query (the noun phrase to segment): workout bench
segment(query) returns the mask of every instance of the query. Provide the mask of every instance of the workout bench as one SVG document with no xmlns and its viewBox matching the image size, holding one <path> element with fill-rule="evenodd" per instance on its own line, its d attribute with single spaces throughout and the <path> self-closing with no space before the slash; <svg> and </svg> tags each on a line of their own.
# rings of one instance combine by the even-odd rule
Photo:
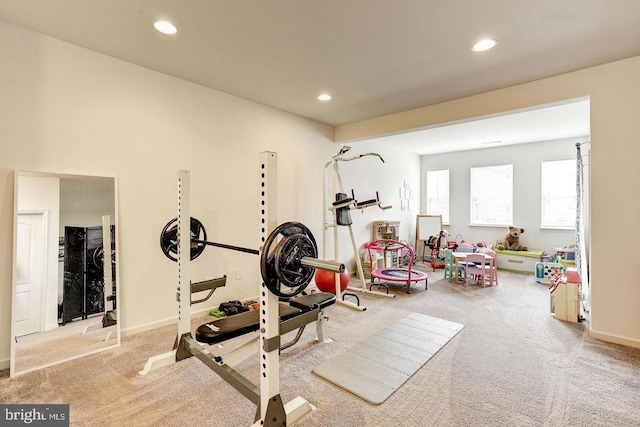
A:
<svg viewBox="0 0 640 427">
<path fill-rule="evenodd" d="M 173 351 L 150 358 L 140 373 L 144 375 L 160 367 L 165 366 L 172 360 L 179 361 L 195 355 L 212 369 L 218 370 L 201 358 L 212 359 L 217 366 L 223 366 L 221 357 L 212 355 L 209 350 L 204 348 L 200 343 L 207 345 L 217 344 L 259 330 L 260 310 L 253 310 L 214 320 L 201 325 L 196 329 L 195 340 L 189 336 L 177 336 Z M 336 296 L 331 293 L 320 292 L 311 294 L 292 298 L 285 302 L 279 302 L 279 316 L 280 320 L 279 331 L 280 336 L 297 329 L 297 334 L 293 340 L 280 346 L 281 351 L 288 348 L 298 342 L 308 323 L 316 322 L 316 331 L 318 342 L 327 342 L 326 324 L 323 310 L 336 302 Z M 191 294 L 209 291 L 205 298 L 190 301 L 194 304 L 208 300 L 216 289 L 226 286 L 226 276 L 220 277 L 191 284 Z M 242 346 L 243 350 L 232 356 L 227 355 L 226 359 L 237 361 L 242 360 L 255 351 L 258 337 Z"/>
<path fill-rule="evenodd" d="M 324 341 L 325 329 L 323 310 L 336 302 L 336 296 L 331 293 L 320 292 L 290 299 L 287 303 L 279 302 L 280 332 L 281 336 L 298 328 L 298 333 L 293 341 L 279 347 L 283 349 L 289 347 L 298 341 L 307 324 L 317 322 L 318 341 Z M 205 323 L 196 329 L 196 341 L 208 344 L 215 344 L 252 332 L 259 331 L 259 310 L 251 310 Z"/>
</svg>

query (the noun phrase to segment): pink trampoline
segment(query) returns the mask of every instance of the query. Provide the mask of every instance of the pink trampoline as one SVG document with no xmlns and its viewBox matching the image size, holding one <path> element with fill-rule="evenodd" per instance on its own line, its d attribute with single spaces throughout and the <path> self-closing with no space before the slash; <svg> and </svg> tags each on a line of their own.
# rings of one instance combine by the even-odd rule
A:
<svg viewBox="0 0 640 427">
<path fill-rule="evenodd" d="M 383 268 L 371 270 L 371 282 L 369 287 L 370 291 L 373 286 L 381 286 L 386 288 L 388 293 L 388 288 L 387 284 L 392 283 L 396 284 L 400 283 L 404 284 L 406 293 L 410 294 L 410 287 L 413 282 L 425 281 L 425 291 L 427 287 L 428 276 L 425 272 L 413 270 L 412 267 L 415 260 L 415 252 L 410 246 L 396 240 L 382 239 L 370 242 L 366 245 L 368 249 L 370 260 L 376 259 L 375 254 L 371 251 L 383 251 L 389 247 L 397 248 L 402 246 L 402 254 L 408 254 L 408 265 L 404 268 Z"/>
</svg>

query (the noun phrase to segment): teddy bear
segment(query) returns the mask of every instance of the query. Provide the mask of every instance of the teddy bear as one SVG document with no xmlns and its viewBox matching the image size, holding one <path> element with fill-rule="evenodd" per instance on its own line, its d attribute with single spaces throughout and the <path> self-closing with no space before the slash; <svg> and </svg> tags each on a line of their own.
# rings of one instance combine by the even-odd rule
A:
<svg viewBox="0 0 640 427">
<path fill-rule="evenodd" d="M 503 238 L 496 241 L 494 247 L 495 249 L 502 250 L 522 251 L 526 251 L 529 249 L 525 246 L 521 246 L 520 241 L 520 236 L 525 230 L 524 228 L 513 226 L 508 226 L 508 232 Z"/>
</svg>

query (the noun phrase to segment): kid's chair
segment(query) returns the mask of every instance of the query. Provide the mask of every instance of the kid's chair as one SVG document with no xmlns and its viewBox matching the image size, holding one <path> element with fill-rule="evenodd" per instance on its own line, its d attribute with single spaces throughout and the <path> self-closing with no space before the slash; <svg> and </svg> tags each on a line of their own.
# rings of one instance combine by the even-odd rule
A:
<svg viewBox="0 0 640 427">
<path fill-rule="evenodd" d="M 466 255 L 465 278 L 465 285 L 467 286 L 471 283 L 475 283 L 480 284 L 481 282 L 484 288 L 486 286 L 487 274 L 488 270 L 485 261 L 485 255 L 481 253 L 471 253 Z"/>
<path fill-rule="evenodd" d="M 450 281 L 455 281 L 455 259 L 451 250 L 447 249 L 444 251 L 445 257 L 445 265 L 444 278 Z M 465 280 L 465 262 L 459 262 L 458 269 L 458 280 Z"/>
</svg>

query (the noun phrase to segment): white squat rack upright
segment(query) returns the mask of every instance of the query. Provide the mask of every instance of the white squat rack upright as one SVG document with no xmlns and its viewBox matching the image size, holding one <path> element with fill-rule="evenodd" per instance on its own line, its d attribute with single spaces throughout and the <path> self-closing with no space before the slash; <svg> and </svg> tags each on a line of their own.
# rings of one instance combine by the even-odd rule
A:
<svg viewBox="0 0 640 427">
<path fill-rule="evenodd" d="M 260 381 L 259 386 L 255 386 L 227 365 L 211 361 L 206 348 L 202 348 L 190 337 L 184 338 L 194 355 L 223 377 L 226 381 L 248 398 L 258 404 L 256 420 L 252 426 L 290 425 L 301 417 L 315 408 L 310 402 L 299 396 L 284 405 L 280 395 L 279 370 L 280 333 L 279 304 L 279 297 L 270 291 L 262 280 L 259 297 L 260 301 L 260 332 L 259 339 Z M 178 330 L 177 340 L 191 333 L 191 287 L 190 200 L 190 188 L 189 171 L 182 170 L 178 175 L 178 216 L 177 220 L 178 252 L 177 262 L 178 266 Z M 273 152 L 261 152 L 260 157 L 261 195 L 261 248 L 272 231 L 277 227 L 277 154 Z M 151 371 L 177 362 L 177 347 L 172 351 L 150 358 L 140 374 L 145 375 Z M 253 342 L 246 348 L 241 348 L 238 357 L 243 360 L 253 347 Z"/>
<path fill-rule="evenodd" d="M 348 227 L 357 269 L 361 282 L 361 287 L 347 287 L 344 293 L 340 290 L 340 278 L 338 274 L 335 275 L 335 293 L 337 297 L 337 303 L 345 305 L 363 311 L 367 308 L 360 305 L 357 296 L 345 292 L 353 291 L 394 298 L 396 294 L 391 294 L 368 289 L 352 227 L 350 211 L 376 206 L 383 210 L 391 208 L 391 206 L 382 206 L 377 193 L 375 199 L 358 202 L 353 191 L 350 198 L 345 192 L 337 163 L 356 160 L 368 156 L 376 156 L 384 163 L 384 159 L 378 154 L 372 152 L 345 157 L 344 156 L 351 148 L 344 145 L 325 165 L 323 189 L 323 206 L 328 206 L 323 215 L 324 224 L 323 243 L 323 258 L 326 259 L 327 235 L 329 229 L 333 229 L 334 259 L 339 260 L 338 227 L 343 226 Z M 327 202 L 329 175 L 331 179 L 330 187 L 332 202 Z M 357 303 L 343 300 L 348 295 L 356 297 Z M 330 224 L 327 215 L 331 211 L 332 218 Z"/>
<path fill-rule="evenodd" d="M 113 295 L 113 287 L 114 287 L 112 266 L 113 260 L 111 233 L 110 215 L 102 215 L 103 251 L 103 279 L 104 313 L 100 322 L 87 326 L 82 333 L 83 335 L 94 331 L 104 329 L 106 334 L 103 341 L 109 341 L 113 336 L 113 332 L 117 332 L 117 342 L 120 344 L 119 329 L 114 327 L 117 323 L 117 314 L 115 300 L 115 295 Z"/>
</svg>

